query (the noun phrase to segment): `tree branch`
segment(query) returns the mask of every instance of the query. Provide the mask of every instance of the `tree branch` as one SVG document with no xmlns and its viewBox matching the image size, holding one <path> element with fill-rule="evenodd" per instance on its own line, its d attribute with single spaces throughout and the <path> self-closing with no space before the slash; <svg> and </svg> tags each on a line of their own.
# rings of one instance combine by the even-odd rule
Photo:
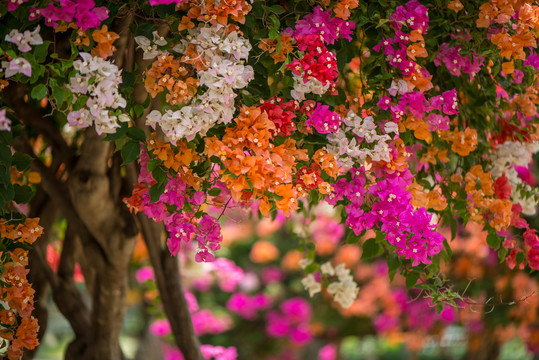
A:
<svg viewBox="0 0 539 360">
<path fill-rule="evenodd" d="M 15 113 L 18 119 L 31 128 L 43 135 L 46 141 L 52 148 L 56 156 L 66 165 L 67 169 L 71 169 L 74 165 L 76 160 L 75 154 L 65 141 L 58 127 L 52 123 L 50 117 L 45 117 L 41 111 L 30 105 L 24 100 L 27 93 L 27 85 L 12 82 L 5 90 L 2 98 Z"/>
<path fill-rule="evenodd" d="M 156 281 L 165 313 L 171 325 L 171 329 L 176 343 L 187 360 L 202 360 L 199 341 L 194 332 L 190 314 L 184 295 L 181 283 L 177 258 L 171 256 L 167 249 L 161 249 L 160 235 L 162 230 L 160 225 L 147 218 L 144 214 L 141 213 L 136 216 L 140 222 L 143 235 L 154 270 Z"/>
</svg>

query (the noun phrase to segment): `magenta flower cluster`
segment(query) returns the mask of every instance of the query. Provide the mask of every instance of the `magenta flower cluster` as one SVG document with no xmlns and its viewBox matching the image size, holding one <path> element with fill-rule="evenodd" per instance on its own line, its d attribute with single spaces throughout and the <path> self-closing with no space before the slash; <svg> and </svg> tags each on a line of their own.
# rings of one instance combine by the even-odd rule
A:
<svg viewBox="0 0 539 360">
<path fill-rule="evenodd" d="M 424 34 L 428 28 L 428 9 L 416 0 L 411 0 L 404 6 L 397 7 L 396 12 L 390 16 L 392 26 L 396 29 L 394 38 L 383 38 L 382 42 L 372 48 L 379 53 L 382 50 L 387 57 L 391 66 L 398 68 L 402 72 L 404 76 L 409 76 L 413 74 L 419 66 L 413 61 L 408 58 L 407 51 L 408 44 L 411 43 L 410 34 L 402 31 L 404 23 L 409 29 L 419 31 Z M 424 78 L 431 76 L 426 69 L 420 69 Z"/>
<path fill-rule="evenodd" d="M 471 57 L 461 55 L 460 52 L 463 48 L 462 46 L 457 46 L 449 47 L 449 43 L 443 43 L 434 60 L 434 65 L 439 66 L 443 63 L 452 76 L 459 76 L 463 73 L 468 74 L 471 82 L 475 75 L 479 72 L 483 65 L 484 61 L 484 57 L 479 56 L 474 51 L 470 52 Z"/>
<path fill-rule="evenodd" d="M 296 23 L 295 29 L 289 28 L 282 32 L 285 35 L 290 35 L 296 38 L 314 34 L 323 39 L 324 43 L 329 44 L 334 44 L 340 37 L 352 41 L 352 35 L 356 25 L 354 21 L 346 21 L 337 17 L 331 18 L 331 10 L 323 11 L 319 5 L 313 9 L 313 13 L 307 15 Z"/>
<path fill-rule="evenodd" d="M 251 321 L 256 319 L 259 311 L 267 310 L 272 304 L 271 298 L 265 294 L 261 294 L 249 295 L 243 292 L 239 292 L 233 294 L 228 301 L 226 305 L 227 309 L 232 312 L 247 320 L 251 320 Z"/>
<path fill-rule="evenodd" d="M 95 2 L 92 0 L 79 0 L 75 1 L 69 0 L 59 0 L 49 3 L 47 7 L 41 9 L 37 8 L 31 8 L 30 13 L 29 20 L 32 21 L 43 17 L 45 20 L 45 25 L 47 26 L 56 28 L 60 22 L 70 23 L 73 22 L 84 31 L 90 28 L 98 28 L 104 20 L 108 18 L 108 14 L 109 10 L 105 7 L 95 7 Z"/>
<path fill-rule="evenodd" d="M 393 121 L 397 122 L 406 117 L 408 113 L 417 118 L 426 118 L 429 123 L 429 131 L 440 130 L 449 130 L 449 124 L 450 118 L 446 115 L 454 115 L 458 114 L 458 98 L 455 88 L 441 94 L 428 98 L 421 91 L 410 91 L 403 94 L 399 97 L 397 104 L 392 104 L 390 97 L 382 97 L 377 104 L 383 110 L 389 110 L 392 116 Z M 397 95 L 397 93 L 390 90 L 391 95 Z"/>
<path fill-rule="evenodd" d="M 334 192 L 325 199 L 330 205 L 336 205 L 338 201 L 347 200 L 345 208 L 348 215 L 346 223 L 358 236 L 366 229 L 377 228 L 385 232 L 387 241 L 394 247 L 397 254 L 411 260 L 413 267 L 421 263 L 430 265 L 432 257 L 442 250 L 443 236 L 436 231 L 436 225 L 432 223 L 432 216 L 423 208 L 415 209 L 411 204 L 412 198 L 411 194 L 406 188 L 412 184 L 412 174 L 407 170 L 400 172 L 386 173 L 382 174 L 379 169 L 375 174 L 376 178 L 382 179 L 365 190 L 366 179 L 365 170 L 362 166 L 358 169 L 351 169 L 351 179 L 348 183 L 343 177 L 334 185 Z"/>
<path fill-rule="evenodd" d="M 437 323 L 450 324 L 456 322 L 456 315 L 455 308 L 446 304 L 440 314 L 437 314 L 435 308 L 432 304 L 432 300 L 424 298 L 418 299 L 412 299 L 406 290 L 401 288 L 394 289 L 391 295 L 393 302 L 396 306 L 392 311 L 386 311 L 377 316 L 374 322 L 374 326 L 377 332 L 381 334 L 404 328 L 403 326 L 410 330 L 421 330 L 427 333 L 433 330 Z"/>
<path fill-rule="evenodd" d="M 195 191 L 178 178 L 168 175 L 165 190 L 158 201 L 152 203 L 148 189 L 140 193 L 140 198 L 142 202 L 142 210 L 148 217 L 159 222 L 163 221 L 169 236 L 167 240 L 167 245 L 172 255 L 177 255 L 182 246 L 189 245 L 194 238 L 197 242 L 197 252 L 194 259 L 198 262 L 211 262 L 215 260 L 214 252 L 220 249 L 222 239 L 220 223 L 212 215 L 205 214 L 197 221 L 193 213 L 182 210 L 187 200 L 191 208 L 198 209 L 207 201 L 203 192 Z M 139 160 L 141 167 L 138 183 L 151 185 L 156 182 L 146 167 L 150 159 L 148 154 L 143 147 Z"/>
<path fill-rule="evenodd" d="M 405 5 L 397 7 L 395 12 L 390 16 L 391 24 L 395 29 L 400 30 L 405 23 L 410 29 L 415 30 L 420 30 L 425 32 L 429 29 L 428 20 L 428 8 L 421 4 L 420 4 L 418 0 L 410 0 Z"/>
<path fill-rule="evenodd" d="M 293 344 L 300 345 L 308 343 L 313 337 L 309 324 L 311 320 L 312 310 L 308 302 L 302 298 L 292 298 L 285 301 L 280 305 L 279 310 L 268 313 L 266 317 L 266 332 L 268 336 L 276 338 L 289 338 Z"/>
<path fill-rule="evenodd" d="M 335 133 L 338 131 L 339 127 L 343 120 L 339 114 L 335 112 L 330 110 L 328 105 L 324 105 L 318 102 L 316 107 L 308 119 L 306 120 L 305 125 L 314 127 L 318 132 L 322 134 Z"/>
</svg>

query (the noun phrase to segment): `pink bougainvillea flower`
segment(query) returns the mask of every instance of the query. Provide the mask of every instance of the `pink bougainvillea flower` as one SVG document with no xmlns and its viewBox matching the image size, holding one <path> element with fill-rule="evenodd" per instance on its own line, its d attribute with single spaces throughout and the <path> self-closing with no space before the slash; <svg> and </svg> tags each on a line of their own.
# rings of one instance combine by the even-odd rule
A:
<svg viewBox="0 0 539 360">
<path fill-rule="evenodd" d="M 38 25 L 34 31 L 27 30 L 22 33 L 15 29 L 14 29 L 5 37 L 5 41 L 13 43 L 17 46 L 19 51 L 24 52 L 31 51 L 31 45 L 38 45 L 43 44 L 43 40 L 39 34 L 40 26 Z"/>
<path fill-rule="evenodd" d="M 138 283 L 143 283 L 146 281 L 155 279 L 154 278 L 154 272 L 152 267 L 150 266 L 145 266 L 136 271 L 136 279 Z"/>
<path fill-rule="evenodd" d="M 32 74 L 32 68 L 30 62 L 24 58 L 20 57 L 12 60 L 8 62 L 2 62 L 2 66 L 5 70 L 5 78 L 8 78 L 20 73 L 30 78 Z"/>
<path fill-rule="evenodd" d="M 29 0 L 8 0 L 7 10 L 11 12 L 12 11 L 16 10 L 19 6 L 28 1 Z"/>
<path fill-rule="evenodd" d="M 164 337 L 170 334 L 171 333 L 171 329 L 169 321 L 166 319 L 157 319 L 150 325 L 149 329 L 152 334 L 159 337 Z"/>
<path fill-rule="evenodd" d="M 11 121 L 6 115 L 6 109 L 1 109 L 0 112 L 0 131 L 10 131 L 11 129 Z"/>
</svg>

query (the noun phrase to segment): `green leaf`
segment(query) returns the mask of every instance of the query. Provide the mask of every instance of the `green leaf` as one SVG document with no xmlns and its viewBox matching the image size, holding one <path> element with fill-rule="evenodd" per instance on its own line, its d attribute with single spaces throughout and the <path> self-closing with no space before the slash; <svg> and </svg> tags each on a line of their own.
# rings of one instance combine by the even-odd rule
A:
<svg viewBox="0 0 539 360">
<path fill-rule="evenodd" d="M 159 183 L 165 183 L 167 176 L 167 171 L 165 170 L 161 167 L 156 167 L 152 172 L 152 177 Z"/>
<path fill-rule="evenodd" d="M 56 101 L 56 105 L 59 107 L 62 105 L 66 97 L 65 96 L 65 89 L 57 85 L 57 81 L 56 80 L 51 78 L 49 81 L 50 87 L 51 85 L 52 98 Z"/>
<path fill-rule="evenodd" d="M 356 234 L 352 231 L 349 231 L 346 239 L 346 243 L 349 244 L 355 244 L 359 242 L 360 237 L 355 235 Z"/>
<path fill-rule="evenodd" d="M 270 28 L 269 31 L 269 38 L 272 39 L 276 39 L 280 37 L 280 33 L 277 29 L 273 28 Z"/>
<path fill-rule="evenodd" d="M 448 261 L 452 256 L 452 250 L 447 239 L 444 239 L 443 244 L 445 250 L 449 258 Z"/>
<path fill-rule="evenodd" d="M 33 159 L 31 156 L 19 152 L 15 152 L 13 155 L 12 160 L 12 165 L 16 167 L 18 171 L 23 171 L 27 169 Z"/>
<path fill-rule="evenodd" d="M 319 270 L 319 266 L 320 267 L 318 263 L 311 263 L 304 269 L 305 273 L 310 274 L 311 274 Z"/>
<path fill-rule="evenodd" d="M 375 238 L 371 238 L 367 240 L 366 240 L 364 244 L 363 245 L 363 253 L 361 258 L 364 259 L 370 259 L 380 255 L 382 249 L 381 248 L 378 243 L 377 243 Z"/>
<path fill-rule="evenodd" d="M 522 252 L 517 252 L 516 257 L 516 262 L 517 264 L 521 264 L 524 260 L 524 253 Z"/>
<path fill-rule="evenodd" d="M 0 164 L 4 164 L 6 167 L 10 167 L 12 163 L 12 158 L 13 156 L 11 151 L 10 146 L 0 144 Z"/>
<path fill-rule="evenodd" d="M 31 96 L 33 99 L 40 100 L 44 98 L 47 94 L 48 93 L 47 88 L 44 84 L 40 84 L 32 88 L 31 95 Z"/>
<path fill-rule="evenodd" d="M 286 11 L 285 10 L 282 6 L 278 5 L 274 5 L 270 7 L 271 11 L 275 13 L 276 14 L 282 14 Z"/>
<path fill-rule="evenodd" d="M 6 186 L 11 184 L 11 179 L 9 166 L 4 166 L 0 167 L 0 185 L 4 185 Z"/>
<path fill-rule="evenodd" d="M 48 52 L 49 45 L 53 42 L 49 41 L 44 41 L 43 44 L 34 47 L 33 52 L 38 63 L 42 63 L 46 60 Z"/>
<path fill-rule="evenodd" d="M 124 143 L 126 139 L 124 138 L 123 137 L 122 141 L 117 141 L 115 140 L 119 140 L 127 133 L 128 127 L 128 123 L 126 122 L 122 122 L 120 126 L 120 128 L 117 128 L 115 133 L 107 134 L 104 139 L 106 141 L 116 141 L 116 151 L 122 148 L 123 146 L 122 144 Z"/>
<path fill-rule="evenodd" d="M 131 138 L 140 142 L 145 142 L 146 140 L 146 136 L 144 132 L 141 128 L 137 127 L 129 127 L 127 130 L 127 136 Z"/>
<path fill-rule="evenodd" d="M 148 162 L 147 167 L 148 171 L 153 172 L 155 168 L 159 166 L 161 163 L 162 162 L 158 159 L 153 159 L 149 161 Z"/>
<path fill-rule="evenodd" d="M 390 281 L 393 281 L 396 272 L 400 265 L 400 262 L 397 255 L 395 253 L 391 252 L 387 256 L 388 274 L 390 278 Z"/>
<path fill-rule="evenodd" d="M 138 158 L 140 154 L 140 146 L 139 142 L 132 140 L 130 140 L 123 146 L 121 150 L 121 154 L 123 159 L 124 160 L 123 165 L 130 163 Z"/>
<path fill-rule="evenodd" d="M 458 228 L 456 220 L 451 216 L 449 223 L 450 223 L 451 234 L 451 238 L 452 240 L 455 239 L 457 232 Z"/>
<path fill-rule="evenodd" d="M 5 184 L 0 185 L 0 192 L 4 198 L 5 202 L 9 202 L 13 200 L 15 195 L 14 190 L 14 188 L 12 184 L 9 183 L 4 185 Z"/>
<path fill-rule="evenodd" d="M 406 288 L 409 289 L 410 289 L 415 286 L 419 278 L 419 274 L 415 273 L 416 272 L 411 272 L 406 275 Z"/>
<path fill-rule="evenodd" d="M 208 195 L 213 196 L 217 196 L 221 193 L 221 189 L 219 188 L 213 188 L 208 191 Z"/>
<path fill-rule="evenodd" d="M 272 21 L 275 28 L 278 29 L 280 28 L 280 22 L 278 18 L 274 15 L 271 15 L 270 18 L 271 22 Z"/>
<path fill-rule="evenodd" d="M 488 245 L 492 248 L 496 250 L 500 247 L 501 243 L 500 239 L 497 235 L 493 233 L 489 233 L 486 240 Z"/>
<path fill-rule="evenodd" d="M 159 200 L 160 195 L 163 194 L 163 193 L 165 189 L 165 184 L 163 181 L 162 183 L 158 183 L 152 186 L 149 191 L 150 197 L 150 202 L 153 203 Z"/>
<path fill-rule="evenodd" d="M 23 186 L 16 184 L 14 186 L 14 201 L 19 204 L 23 204 L 28 203 L 31 199 L 33 195 L 33 191 L 31 187 L 27 186 Z"/>
<path fill-rule="evenodd" d="M 134 106 L 135 115 L 138 117 L 141 117 L 145 109 L 145 108 L 142 104 L 138 104 Z"/>
</svg>

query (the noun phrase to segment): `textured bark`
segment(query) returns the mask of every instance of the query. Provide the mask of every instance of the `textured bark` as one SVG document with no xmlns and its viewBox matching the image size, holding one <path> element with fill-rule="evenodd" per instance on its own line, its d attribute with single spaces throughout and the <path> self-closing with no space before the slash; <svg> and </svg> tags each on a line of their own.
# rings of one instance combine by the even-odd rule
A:
<svg viewBox="0 0 539 360">
<path fill-rule="evenodd" d="M 92 320 L 88 340 L 91 345 L 86 350 L 82 357 L 89 360 L 106 359 L 119 359 L 123 358 L 118 341 L 126 306 L 125 299 L 128 287 L 127 280 L 128 263 L 132 255 L 138 230 L 133 218 L 119 198 L 111 196 L 111 187 L 108 164 L 111 156 L 111 143 L 103 142 L 93 129 L 87 131 L 80 158 L 69 179 L 68 186 L 74 207 L 102 251 L 93 251 L 94 247 L 86 247 L 83 242 L 84 253 L 91 258 L 94 264 L 95 272 L 92 300 Z"/>
</svg>

